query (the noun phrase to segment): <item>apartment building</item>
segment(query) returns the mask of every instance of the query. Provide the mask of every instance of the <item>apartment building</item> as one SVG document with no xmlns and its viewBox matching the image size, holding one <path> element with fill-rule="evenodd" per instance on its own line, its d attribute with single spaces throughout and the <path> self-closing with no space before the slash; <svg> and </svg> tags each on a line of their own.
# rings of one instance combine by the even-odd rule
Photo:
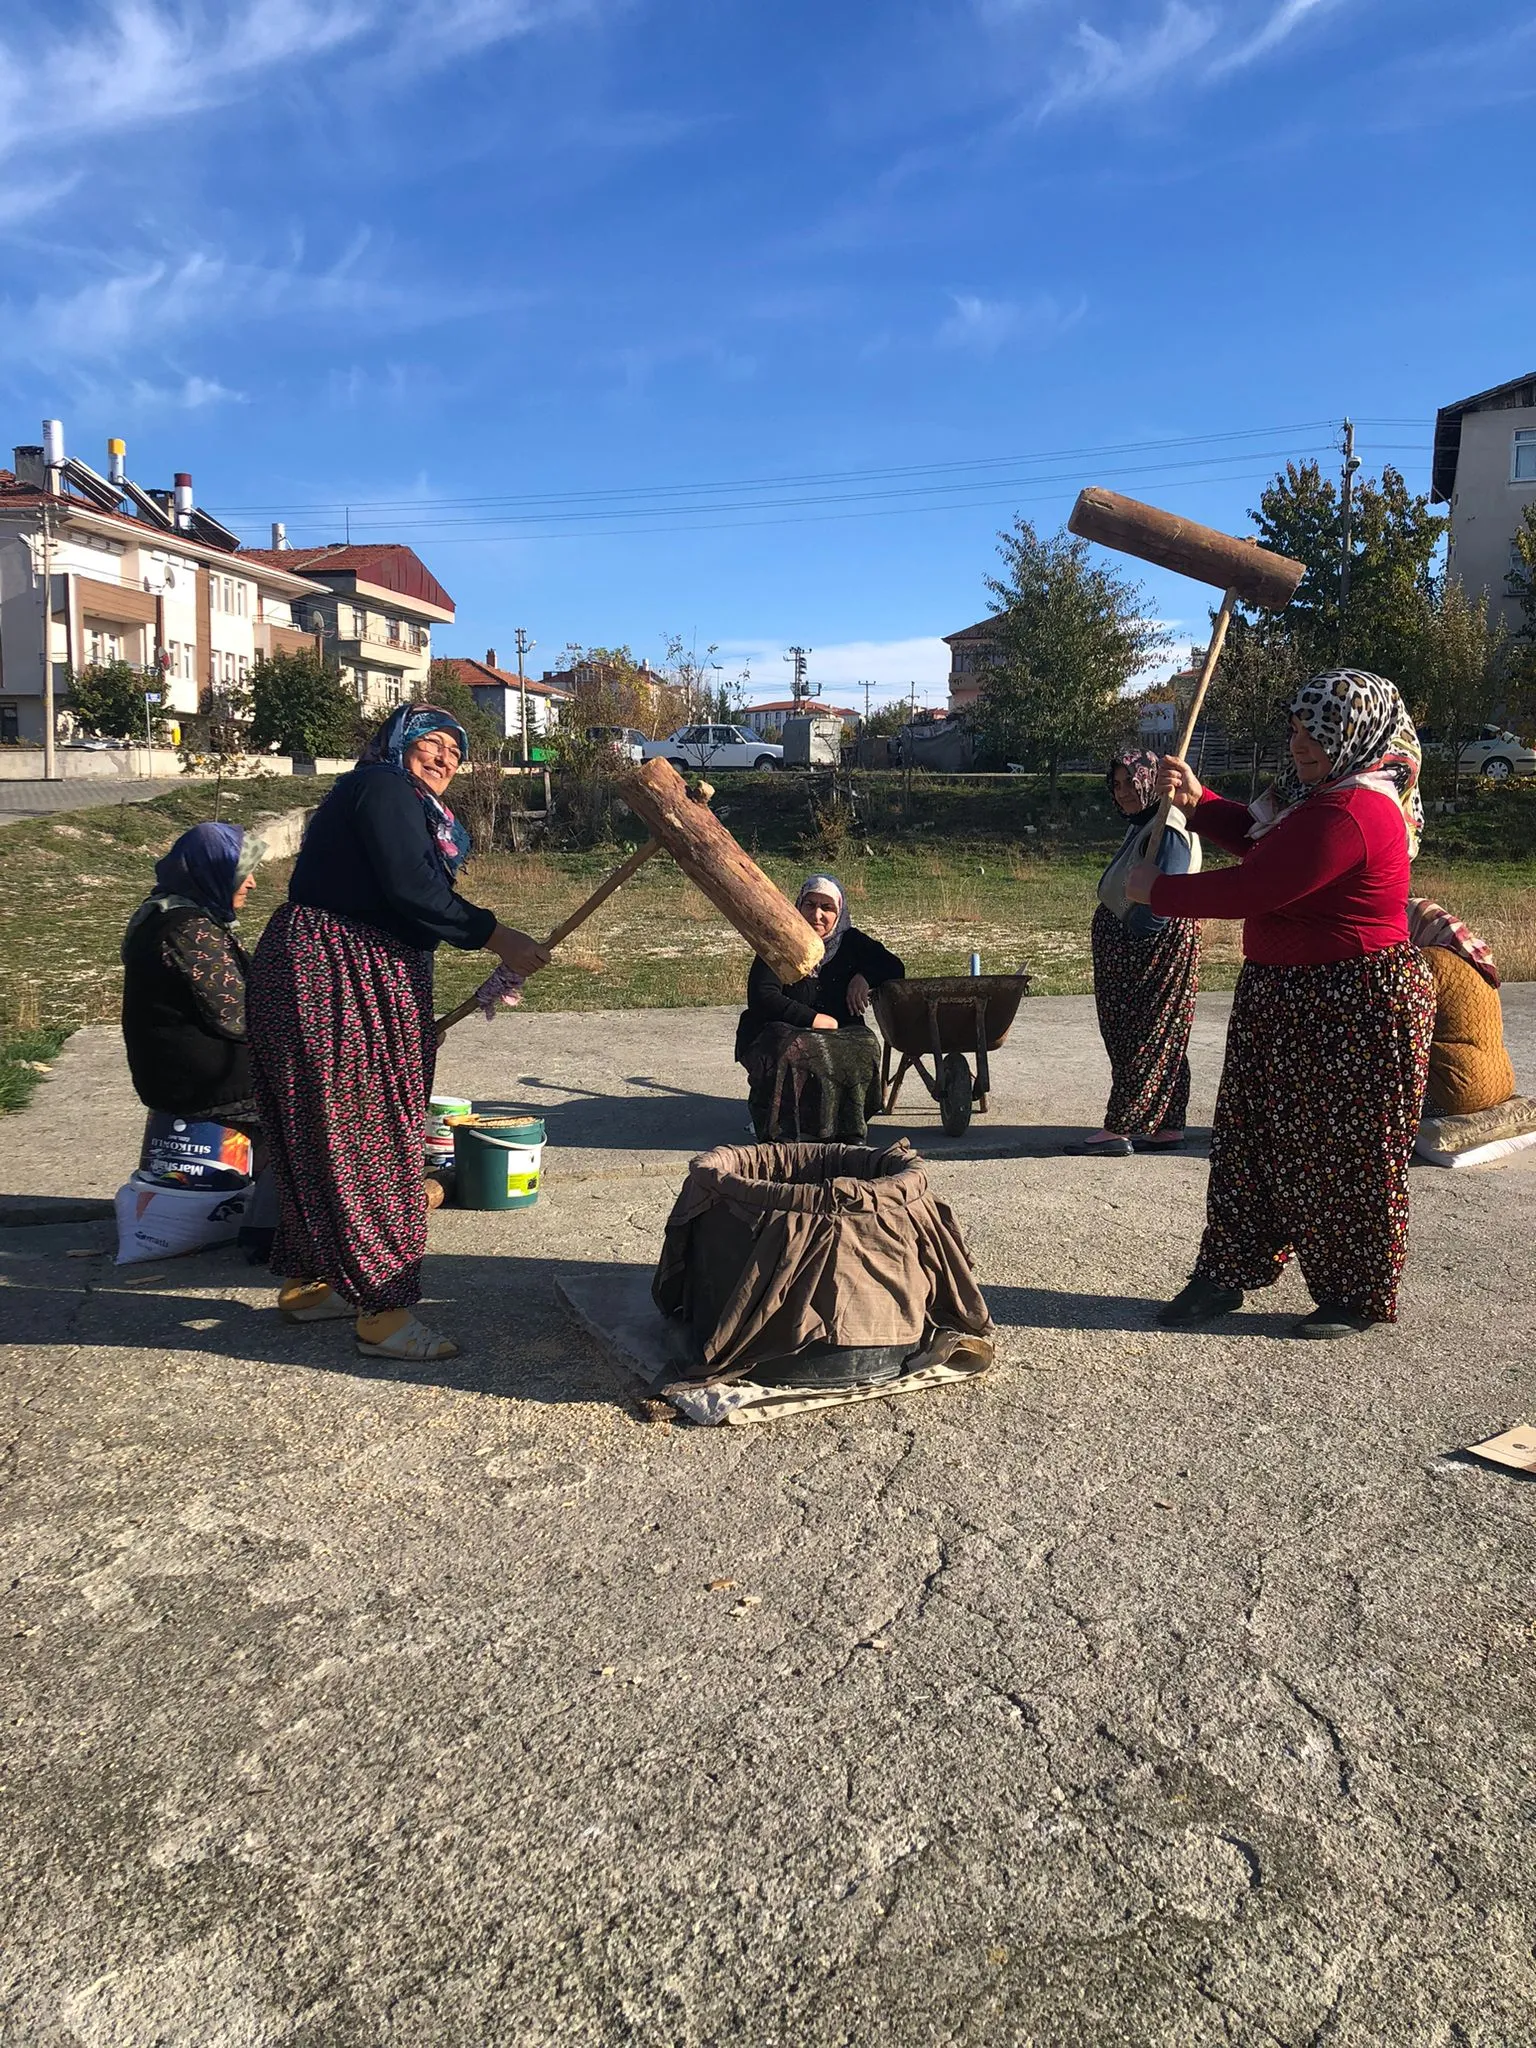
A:
<svg viewBox="0 0 1536 2048">
<path fill-rule="evenodd" d="M 786 718 L 794 716 L 812 716 L 838 719 L 850 727 L 858 722 L 859 713 L 851 709 L 826 703 L 818 698 L 786 699 L 749 706 L 735 722 L 760 736 L 781 729 Z"/>
<path fill-rule="evenodd" d="M 1439 409 L 1435 427 L 1432 481 L 1432 499 L 1450 506 L 1447 570 L 1470 592 L 1485 592 L 1491 620 L 1502 619 L 1512 633 L 1522 624 L 1518 602 L 1509 592 L 1507 579 L 1518 563 L 1513 544 L 1525 507 L 1536 501 L 1536 372 Z"/>
<path fill-rule="evenodd" d="M 951 655 L 948 707 L 951 712 L 975 708 L 986 669 L 1001 659 L 996 618 L 991 618 L 942 637 Z"/>
<path fill-rule="evenodd" d="M 162 708 L 169 714 L 192 714 L 205 707 L 208 691 L 243 684 L 260 653 L 318 645 L 301 616 L 323 590 L 288 569 L 247 566 L 236 560 L 237 538 L 196 504 L 190 474 L 178 473 L 171 490 L 143 489 L 127 477 L 125 443 L 109 440 L 105 475 L 65 453 L 62 423 L 46 421 L 43 444 L 17 446 L 14 470 L 0 469 L 0 740 L 36 745 L 43 741 L 45 662 L 51 669 L 56 712 L 67 709 L 69 676 L 87 666 L 118 660 L 162 672 Z"/>
<path fill-rule="evenodd" d="M 305 622 L 319 632 L 325 655 L 334 661 L 364 710 L 381 712 L 412 697 L 425 684 L 433 657 L 433 627 L 454 624 L 455 603 L 410 547 L 398 543 L 334 544 L 302 549 L 289 545 L 283 523 L 273 523 L 271 548 L 240 550 L 242 563 L 297 574 L 318 588 L 318 600 L 306 608 Z"/>
</svg>

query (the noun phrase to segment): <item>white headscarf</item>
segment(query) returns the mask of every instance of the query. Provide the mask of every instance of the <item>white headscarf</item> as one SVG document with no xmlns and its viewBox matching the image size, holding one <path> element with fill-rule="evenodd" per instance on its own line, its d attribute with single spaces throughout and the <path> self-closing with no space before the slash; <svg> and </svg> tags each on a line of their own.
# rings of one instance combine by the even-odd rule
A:
<svg viewBox="0 0 1536 2048">
<path fill-rule="evenodd" d="M 836 878 L 823 874 L 811 874 L 804 880 L 796 899 L 797 910 L 803 905 L 808 895 L 819 895 L 835 899 L 838 906 L 837 920 L 832 932 L 823 940 L 822 968 L 834 957 L 851 922 L 844 890 Z"/>
</svg>

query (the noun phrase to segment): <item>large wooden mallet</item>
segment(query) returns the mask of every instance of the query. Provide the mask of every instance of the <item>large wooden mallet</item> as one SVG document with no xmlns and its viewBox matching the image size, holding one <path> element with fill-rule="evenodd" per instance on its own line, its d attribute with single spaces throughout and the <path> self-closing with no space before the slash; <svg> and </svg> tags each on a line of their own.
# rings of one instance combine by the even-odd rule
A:
<svg viewBox="0 0 1536 2048">
<path fill-rule="evenodd" d="M 1067 524 L 1071 532 L 1088 540 L 1221 588 L 1224 592 L 1175 752 L 1184 759 L 1223 647 L 1233 609 L 1239 601 L 1270 610 L 1281 610 L 1292 598 L 1305 572 L 1305 565 L 1251 541 L 1221 532 L 1102 488 L 1082 489 Z M 1147 832 L 1145 857 L 1155 858 L 1172 801 L 1165 797 Z"/>
<path fill-rule="evenodd" d="M 550 951 L 567 938 L 652 857 L 665 850 L 784 982 L 798 981 L 822 960 L 823 942 L 708 808 L 714 790 L 705 782 L 693 793 L 667 761 L 657 758 L 619 778 L 619 792 L 632 811 L 649 827 L 652 835 L 581 904 L 551 931 L 544 943 Z M 475 1011 L 478 997 L 472 995 L 435 1022 L 438 1038 Z"/>
</svg>

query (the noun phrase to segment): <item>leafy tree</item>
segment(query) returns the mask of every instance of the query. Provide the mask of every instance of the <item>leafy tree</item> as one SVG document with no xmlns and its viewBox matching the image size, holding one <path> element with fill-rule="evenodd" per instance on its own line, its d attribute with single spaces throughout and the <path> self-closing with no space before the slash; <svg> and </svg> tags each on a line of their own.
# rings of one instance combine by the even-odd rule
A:
<svg viewBox="0 0 1536 2048">
<path fill-rule="evenodd" d="M 207 693 L 204 711 L 181 721 L 182 736 L 178 747 L 183 773 L 202 777 L 213 776 L 216 782 L 214 820 L 221 818 L 223 781 L 238 774 L 251 746 L 251 695 L 248 690 L 224 685 Z"/>
<path fill-rule="evenodd" d="M 497 720 L 477 704 L 469 687 L 461 681 L 454 666 L 446 660 L 434 660 L 430 665 L 427 680 L 416 688 L 415 701 L 432 704 L 456 717 L 469 738 L 472 760 L 498 760 L 509 742 Z"/>
<path fill-rule="evenodd" d="M 1518 562 L 1507 577 L 1507 591 L 1519 604 L 1523 616 L 1516 637 L 1522 641 L 1536 642 L 1536 500 L 1525 506 L 1512 543 Z"/>
<path fill-rule="evenodd" d="M 873 708 L 867 717 L 859 720 L 860 737 L 889 737 L 901 730 L 911 717 L 911 706 L 908 698 L 901 698 Z"/>
<path fill-rule="evenodd" d="M 1009 756 L 1031 758 L 1047 767 L 1054 800 L 1062 759 L 1096 750 L 1123 724 L 1122 694 L 1140 667 L 1169 637 L 1145 612 L 1141 590 L 1108 568 L 1091 565 L 1087 543 L 1063 531 L 1042 540 L 1029 520 L 1018 515 L 1012 529 L 998 536 L 1004 573 L 985 582 L 995 610 L 999 659 L 986 670 L 978 699 L 977 722 L 990 748 Z"/>
<path fill-rule="evenodd" d="M 142 669 L 121 659 L 107 663 L 90 665 L 69 680 L 69 707 L 80 729 L 90 734 L 141 741 L 146 735 L 146 692 L 162 692 L 163 680 L 158 669 Z M 149 726 L 158 738 L 166 723 L 162 714 L 149 706 Z"/>
<path fill-rule="evenodd" d="M 1291 696 L 1309 667 L 1293 637 L 1262 618 L 1256 623 L 1237 613 L 1231 622 L 1226 643 L 1208 692 L 1205 715 L 1209 724 L 1222 730 L 1232 743 L 1249 754 L 1250 798 L 1257 792 L 1262 757 L 1281 735 L 1279 705 Z"/>
<path fill-rule="evenodd" d="M 628 646 L 584 648 L 574 642 L 567 647 L 567 667 L 573 677 L 574 697 L 562 721 L 581 730 L 602 724 L 640 731 L 653 738 L 672 731 L 690 716 L 687 700 L 672 684 L 638 661 Z"/>
<path fill-rule="evenodd" d="M 362 724 L 357 701 L 342 681 L 338 670 L 310 650 L 259 657 L 252 672 L 250 744 L 255 751 L 273 750 L 305 758 L 344 755 L 356 750 Z"/>
<path fill-rule="evenodd" d="M 1307 573 L 1281 621 L 1306 668 L 1313 671 L 1343 662 L 1397 679 L 1414 663 L 1414 641 L 1431 588 L 1433 559 L 1446 530 L 1446 519 L 1432 511 L 1426 495 L 1410 493 L 1399 471 L 1385 464 L 1380 479 L 1358 479 L 1351 530 L 1349 591 L 1341 619 L 1342 563 L 1342 512 L 1337 487 L 1316 462 L 1290 463 L 1265 489 L 1252 516 L 1262 543 L 1305 563 Z"/>
<path fill-rule="evenodd" d="M 1502 622 L 1491 625 L 1481 593 L 1470 598 L 1458 579 L 1444 578 L 1424 605 L 1415 652 L 1416 668 L 1406 687 L 1415 707 L 1450 754 L 1453 798 L 1458 794 L 1461 757 L 1466 746 L 1495 715 L 1504 697 L 1509 671 L 1508 633 Z"/>
<path fill-rule="evenodd" d="M 682 706 L 679 722 L 691 721 L 735 724 L 745 712 L 745 691 L 750 682 L 750 667 L 744 667 L 737 677 L 726 679 L 721 665 L 711 659 L 718 650 L 716 642 L 708 645 L 702 660 L 698 659 L 695 642 L 685 642 L 680 634 L 666 635 L 665 669 L 671 689 Z"/>
</svg>

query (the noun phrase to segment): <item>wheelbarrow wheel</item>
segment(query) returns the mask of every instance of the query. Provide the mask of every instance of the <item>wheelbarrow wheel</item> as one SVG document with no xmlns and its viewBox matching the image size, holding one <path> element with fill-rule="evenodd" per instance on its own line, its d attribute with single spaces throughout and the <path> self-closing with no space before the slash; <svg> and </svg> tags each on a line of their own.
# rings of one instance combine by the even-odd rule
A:
<svg viewBox="0 0 1536 2048">
<path fill-rule="evenodd" d="M 973 1099 L 971 1071 L 963 1054 L 952 1052 L 944 1056 L 940 1076 L 939 1100 L 942 1126 L 947 1136 L 958 1137 L 965 1132 L 971 1119 Z"/>
</svg>

